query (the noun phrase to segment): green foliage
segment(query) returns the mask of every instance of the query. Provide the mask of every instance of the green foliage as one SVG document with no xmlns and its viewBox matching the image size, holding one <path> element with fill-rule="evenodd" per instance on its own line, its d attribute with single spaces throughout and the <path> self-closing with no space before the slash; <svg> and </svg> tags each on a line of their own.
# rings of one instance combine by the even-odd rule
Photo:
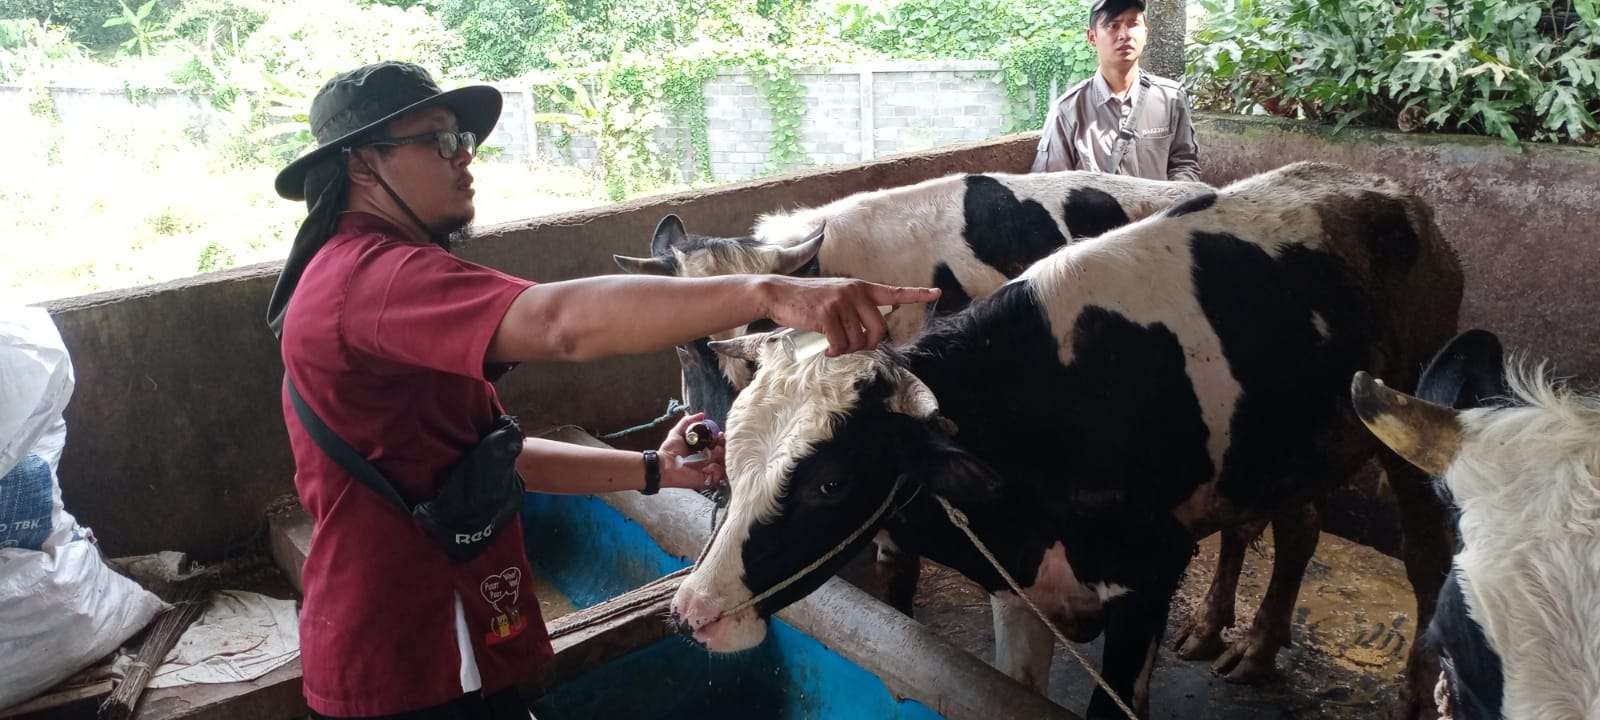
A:
<svg viewBox="0 0 1600 720">
<path fill-rule="evenodd" d="M 1001 66 L 999 80 L 1008 97 L 1008 133 L 1042 128 L 1052 98 L 1052 80 L 1058 94 L 1095 72 L 1099 61 L 1096 51 L 1083 40 L 1075 42 L 1027 42 L 1006 46 L 997 59 Z"/>
<path fill-rule="evenodd" d="M 6 0 L 0 3 L 0 19 L 32 19 L 42 24 L 64 28 L 70 40 L 93 50 L 112 49 L 126 38 L 125 31 L 104 27 L 103 23 L 109 17 L 119 15 L 121 9 L 119 0 Z"/>
<path fill-rule="evenodd" d="M 556 0 L 441 0 L 438 16 L 443 25 L 458 34 L 462 41 L 458 56 L 452 59 L 452 68 L 482 79 L 495 80 L 516 76 L 538 68 L 549 67 L 551 63 L 547 50 L 557 35 L 570 26 L 571 22 L 564 13 L 562 4 Z"/>
<path fill-rule="evenodd" d="M 1593 0 L 1509 3 L 1502 0 L 1336 0 L 1202 0 L 1208 18 L 1189 50 L 1190 76 L 1196 103 L 1203 108 L 1261 112 L 1333 123 L 1337 129 L 1351 123 L 1415 130 L 1425 127 L 1498 136 L 1514 147 L 1522 140 L 1595 142 L 1600 135 L 1600 17 Z"/>
<path fill-rule="evenodd" d="M 202 249 L 197 262 L 196 272 L 203 273 L 226 269 L 236 265 L 236 260 L 234 252 L 213 239 L 208 241 Z"/>
<path fill-rule="evenodd" d="M 649 187 L 664 174 L 657 160 L 652 133 L 663 121 L 661 115 L 646 100 L 658 87 L 645 87 L 646 83 L 660 84 L 660 75 L 641 72 L 624 64 L 620 42 L 615 48 L 610 61 L 583 74 L 565 77 L 547 89 L 547 97 L 564 111 L 535 114 L 535 121 L 559 124 L 567 130 L 595 139 L 604 182 L 611 200 L 621 200 L 634 190 Z"/>
<path fill-rule="evenodd" d="M 225 112 L 226 126 L 217 140 L 226 163 L 241 166 L 280 166 L 315 144 L 307 122 L 311 98 L 328 78 L 361 65 L 388 59 L 416 62 L 439 76 L 445 60 L 460 50 L 457 40 L 420 6 L 407 10 L 378 4 L 368 7 L 317 0 L 211 0 L 209 12 L 185 21 L 213 28 L 235 23 L 242 28 L 264 17 L 249 34 L 235 45 L 231 33 L 202 32 L 199 40 L 177 39 L 171 46 L 187 59 L 171 78 L 186 90 L 210 95 L 214 107 Z"/>
<path fill-rule="evenodd" d="M 795 76 L 795 69 L 799 64 L 799 51 L 784 49 L 751 48 L 739 58 L 739 66 L 747 72 L 753 83 L 768 104 L 771 127 L 769 131 L 768 172 L 775 172 L 807 164 L 811 160 L 801 145 L 801 127 L 805 114 L 804 88 Z"/>
<path fill-rule="evenodd" d="M 158 23 L 150 14 L 159 0 L 148 0 L 139 6 L 137 10 L 130 8 L 124 1 L 119 0 L 120 14 L 108 17 L 102 24 L 102 28 L 126 27 L 133 35 L 119 46 L 125 51 L 136 49 L 141 57 L 148 57 L 152 48 L 173 36 L 172 29 Z"/>
<path fill-rule="evenodd" d="M 667 59 L 661 91 L 669 112 L 677 126 L 687 133 L 694 174 L 684 179 L 691 181 L 701 179 L 710 181 L 713 177 L 710 155 L 708 122 L 706 111 L 705 85 L 717 72 L 716 64 L 701 58 L 672 57 Z"/>
<path fill-rule="evenodd" d="M 49 26 L 33 19 L 0 20 L 0 82 L 17 83 L 26 79 L 41 80 L 48 71 L 57 66 L 71 63 L 82 59 L 85 53 L 79 44 L 69 39 L 64 29 L 57 26 Z"/>
<path fill-rule="evenodd" d="M 1005 45 L 1082 42 L 1087 22 L 1087 3 L 1080 0 L 1045 0 L 1041 2 L 1022 4 L 1000 0 L 903 0 L 883 12 L 858 1 L 842 3 L 836 11 L 836 32 L 843 38 L 895 57 L 914 58 L 990 58 Z"/>
</svg>

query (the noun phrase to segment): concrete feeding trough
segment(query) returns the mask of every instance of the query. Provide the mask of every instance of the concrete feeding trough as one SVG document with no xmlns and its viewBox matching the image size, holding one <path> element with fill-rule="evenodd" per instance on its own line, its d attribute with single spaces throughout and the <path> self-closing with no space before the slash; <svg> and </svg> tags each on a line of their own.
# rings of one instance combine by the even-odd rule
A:
<svg viewBox="0 0 1600 720">
<path fill-rule="evenodd" d="M 1013 718 L 1073 720 L 1073 715 L 838 577 L 777 615 L 765 642 L 748 652 L 718 657 L 672 632 L 664 612 L 667 595 L 625 614 L 596 617 L 604 603 L 690 565 L 709 536 L 712 502 L 694 493 L 668 492 L 649 497 L 626 491 L 604 496 L 527 495 L 522 516 L 541 609 L 553 637 L 555 657 L 522 685 L 534 715 L 542 720 L 603 717 L 650 719 L 722 717 L 776 717 L 893 720 L 995 720 Z M 296 588 L 312 528 L 305 514 L 297 511 L 273 519 L 273 555 Z M 605 448 L 604 444 L 574 428 L 544 434 L 550 439 Z"/>
</svg>

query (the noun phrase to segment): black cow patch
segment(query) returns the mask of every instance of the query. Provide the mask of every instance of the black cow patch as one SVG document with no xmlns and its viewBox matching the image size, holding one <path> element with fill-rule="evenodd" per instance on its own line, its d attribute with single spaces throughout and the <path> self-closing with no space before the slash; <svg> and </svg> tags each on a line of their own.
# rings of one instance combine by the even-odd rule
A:
<svg viewBox="0 0 1600 720">
<path fill-rule="evenodd" d="M 1165 211 L 1166 217 L 1177 217 L 1202 211 L 1215 205 L 1219 195 L 1213 192 L 1209 192 L 1192 196 L 1172 206 Z"/>
<path fill-rule="evenodd" d="M 1421 252 L 1421 241 L 1412 224 L 1403 200 L 1367 190 L 1354 202 L 1327 203 L 1316 207 L 1324 228 L 1331 234 L 1358 232 L 1359 246 L 1366 251 L 1375 267 L 1397 281 L 1403 281 Z"/>
<path fill-rule="evenodd" d="M 931 317 L 935 317 L 954 314 L 968 307 L 972 300 L 946 263 L 941 262 L 937 264 L 931 278 L 931 286 L 940 290 L 941 294 L 932 310 Z"/>
<path fill-rule="evenodd" d="M 1329 254 L 1297 246 L 1288 246 L 1276 260 L 1260 247 L 1231 235 L 1195 232 L 1190 241 L 1198 301 L 1219 338 L 1226 360 L 1242 388 L 1232 422 L 1232 440 L 1225 456 L 1220 481 L 1222 494 L 1243 507 L 1266 511 L 1333 483 L 1324 441 L 1353 373 L 1364 366 L 1370 311 L 1352 285 L 1341 261 Z M 1313 318 L 1321 318 L 1326 335 L 1318 329 Z"/>
<path fill-rule="evenodd" d="M 908 353 L 908 364 L 939 398 L 942 413 L 958 426 L 957 444 L 991 465 L 1006 482 L 1007 507 L 971 509 L 975 522 L 991 521 L 998 545 L 1012 549 L 1017 568 L 1031 576 L 1048 545 L 1062 539 L 1074 571 L 1083 582 L 1109 581 L 1137 587 L 1139 573 L 1114 546 L 1124 542 L 1151 516 L 1162 516 L 1214 473 L 1207 448 L 1208 432 L 1186 371 L 1184 353 L 1175 335 L 1163 325 L 1144 327 L 1111 310 L 1091 306 L 1081 314 L 1071 336 L 1075 354 L 1071 366 L 1061 365 L 1055 336 L 1029 285 L 1016 282 L 977 302 L 966 313 L 938 322 Z M 953 547 L 929 548 L 926 554 L 937 559 L 965 554 L 960 537 Z M 983 583 L 987 564 L 978 557 L 974 564 L 954 567 Z M 1038 538 L 1015 535 L 1044 528 Z"/>
<path fill-rule="evenodd" d="M 1064 223 L 1073 239 L 1081 239 L 1094 237 L 1129 223 L 1130 219 L 1114 196 L 1095 188 L 1076 188 L 1070 191 L 1064 203 L 1063 212 Z"/>
<path fill-rule="evenodd" d="M 1019 200 L 1013 192 L 992 177 L 981 175 L 969 175 L 966 179 L 966 191 L 964 195 L 964 238 L 976 257 L 1009 278 L 1014 278 L 1036 261 L 1066 244 L 1066 240 L 1046 208 L 1032 200 Z"/>
<path fill-rule="evenodd" d="M 1441 591 L 1435 613 L 1428 629 L 1427 640 L 1440 650 L 1442 663 L 1449 683 L 1452 716 L 1458 720 L 1498 720 L 1501 716 L 1504 682 L 1501 658 L 1489 644 L 1480 625 L 1470 617 L 1456 574 L 1452 571 Z"/>
</svg>

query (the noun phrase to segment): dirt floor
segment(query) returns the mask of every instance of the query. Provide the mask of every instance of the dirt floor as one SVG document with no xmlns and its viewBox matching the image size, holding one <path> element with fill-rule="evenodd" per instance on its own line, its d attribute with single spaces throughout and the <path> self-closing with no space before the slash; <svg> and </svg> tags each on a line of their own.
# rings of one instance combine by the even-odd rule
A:
<svg viewBox="0 0 1600 720">
<path fill-rule="evenodd" d="M 1395 703 L 1398 677 L 1409 649 L 1414 621 L 1414 602 L 1400 561 L 1325 533 L 1307 574 L 1293 621 L 1293 644 L 1278 655 L 1278 676 L 1268 684 L 1254 687 L 1229 684 L 1211 672 L 1209 662 L 1180 660 L 1170 649 L 1172 639 L 1199 608 L 1215 565 L 1219 540 L 1216 536 L 1203 543 L 1171 612 L 1167 637 L 1152 683 L 1152 720 L 1197 720 L 1290 719 L 1365 720 L 1385 716 Z M 980 657 L 992 660 L 993 636 L 988 595 L 949 568 L 924 561 L 916 604 L 916 619 Z M 1246 628 L 1261 598 L 1270 575 L 1272 548 L 1267 537 L 1248 553 L 1237 603 L 1236 628 Z M 1051 676 L 1049 697 L 1066 708 L 1082 713 L 1094 683 L 1074 659 L 1058 646 Z M 875 593 L 880 587 L 869 550 L 843 573 L 849 580 Z M 1099 665 L 1099 641 L 1079 648 L 1086 658 Z"/>
</svg>

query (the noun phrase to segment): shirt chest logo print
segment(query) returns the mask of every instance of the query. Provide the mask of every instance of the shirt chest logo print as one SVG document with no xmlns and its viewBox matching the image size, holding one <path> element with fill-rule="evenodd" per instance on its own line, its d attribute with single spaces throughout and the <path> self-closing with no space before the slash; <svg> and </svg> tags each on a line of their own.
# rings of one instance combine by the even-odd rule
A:
<svg viewBox="0 0 1600 720">
<path fill-rule="evenodd" d="M 480 593 L 496 614 L 489 622 L 489 630 L 484 639 L 486 644 L 491 646 L 508 640 L 520 634 L 528 622 L 521 616 L 518 606 L 520 591 L 521 571 L 513 565 L 498 573 L 486 576 L 480 584 Z"/>
</svg>

